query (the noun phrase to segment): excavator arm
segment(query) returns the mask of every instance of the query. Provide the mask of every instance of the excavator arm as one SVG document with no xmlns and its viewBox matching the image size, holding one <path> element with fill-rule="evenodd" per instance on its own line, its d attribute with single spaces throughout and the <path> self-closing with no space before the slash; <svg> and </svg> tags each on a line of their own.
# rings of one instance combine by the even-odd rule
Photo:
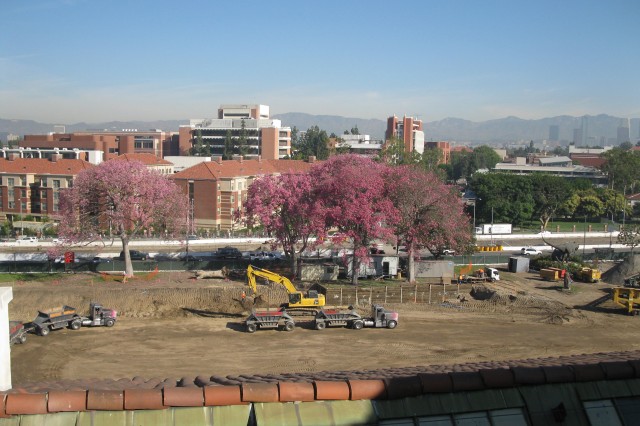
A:
<svg viewBox="0 0 640 426">
<path fill-rule="evenodd" d="M 314 306 L 321 307 L 325 305 L 325 300 L 324 295 L 313 292 L 313 295 L 309 294 L 305 295 L 296 289 L 292 282 L 287 278 L 274 272 L 250 265 L 247 268 L 247 281 L 254 294 L 257 294 L 256 277 L 266 278 L 270 281 L 277 283 L 285 287 L 286 290 L 289 295 L 289 301 L 288 308 L 297 307 Z"/>
</svg>

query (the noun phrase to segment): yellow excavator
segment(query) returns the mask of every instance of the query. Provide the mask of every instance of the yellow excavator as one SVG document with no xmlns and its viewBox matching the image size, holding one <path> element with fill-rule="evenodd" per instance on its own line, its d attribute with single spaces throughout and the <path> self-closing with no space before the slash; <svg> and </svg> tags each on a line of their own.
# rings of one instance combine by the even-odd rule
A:
<svg viewBox="0 0 640 426">
<path fill-rule="evenodd" d="M 283 285 L 288 293 L 290 301 L 282 306 L 286 310 L 291 312 L 308 313 L 315 313 L 325 306 L 325 296 L 314 290 L 309 290 L 306 294 L 297 290 L 289 279 L 276 273 L 264 269 L 249 265 L 247 269 L 247 274 L 248 284 L 252 290 L 255 296 L 257 293 L 256 277 L 260 277 L 279 284 Z"/>
</svg>

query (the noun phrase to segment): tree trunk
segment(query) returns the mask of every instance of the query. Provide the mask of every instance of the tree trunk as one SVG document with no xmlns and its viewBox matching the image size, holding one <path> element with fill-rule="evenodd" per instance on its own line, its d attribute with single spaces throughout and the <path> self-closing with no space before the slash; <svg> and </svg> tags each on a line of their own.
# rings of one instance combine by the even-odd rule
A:
<svg viewBox="0 0 640 426">
<path fill-rule="evenodd" d="M 298 255 L 297 257 L 297 252 L 294 250 L 291 255 L 291 265 L 292 277 L 294 277 L 294 279 L 300 279 L 298 267 L 297 263 Z"/>
<path fill-rule="evenodd" d="M 125 272 L 124 270 L 125 277 L 129 278 L 133 277 L 134 273 L 130 253 L 128 247 L 129 241 L 128 237 L 121 236 L 122 245 L 123 247 L 125 267 Z"/>
<path fill-rule="evenodd" d="M 356 251 L 354 246 L 354 253 L 352 257 L 352 275 L 351 279 L 352 285 L 356 286 L 358 285 L 358 281 L 359 269 L 360 264 L 359 260 L 355 254 Z"/>
<path fill-rule="evenodd" d="M 415 278 L 415 259 L 414 254 L 415 250 L 412 242 L 407 248 L 407 253 L 408 257 L 407 258 L 408 262 L 407 267 L 407 278 L 409 283 L 415 283 L 416 279 Z"/>
</svg>

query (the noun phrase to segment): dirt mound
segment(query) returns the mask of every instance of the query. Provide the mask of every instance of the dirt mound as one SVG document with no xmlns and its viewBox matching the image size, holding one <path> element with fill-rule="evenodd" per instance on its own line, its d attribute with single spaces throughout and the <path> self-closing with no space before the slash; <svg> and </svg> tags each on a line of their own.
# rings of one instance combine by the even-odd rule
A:
<svg viewBox="0 0 640 426">
<path fill-rule="evenodd" d="M 640 261 L 637 257 L 640 255 L 628 256 L 622 263 L 617 264 L 604 273 L 602 275 L 602 281 L 615 285 L 623 285 L 625 278 L 640 273 Z"/>
</svg>

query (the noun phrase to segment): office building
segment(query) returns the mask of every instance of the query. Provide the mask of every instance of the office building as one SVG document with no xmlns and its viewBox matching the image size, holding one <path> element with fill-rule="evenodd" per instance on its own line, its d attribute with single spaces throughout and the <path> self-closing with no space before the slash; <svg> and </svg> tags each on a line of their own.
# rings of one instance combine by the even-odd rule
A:
<svg viewBox="0 0 640 426">
<path fill-rule="evenodd" d="M 234 155 L 242 155 L 248 159 L 255 159 L 259 157 L 265 160 L 285 158 L 291 154 L 291 128 L 283 127 L 279 119 L 270 119 L 269 106 L 263 105 L 220 105 L 217 118 L 203 119 L 191 119 L 189 125 L 180 126 L 179 135 L 179 155 L 190 155 L 192 148 L 196 146 L 202 146 L 208 151 L 206 155 L 221 156 L 227 159 Z"/>
<path fill-rule="evenodd" d="M 385 136 L 386 142 L 394 138 L 400 140 L 404 143 L 404 152 L 411 152 L 415 151 L 421 154 L 424 152 L 425 141 L 422 121 L 415 118 L 405 116 L 401 119 L 395 116 L 393 116 L 388 118 Z"/>
</svg>

